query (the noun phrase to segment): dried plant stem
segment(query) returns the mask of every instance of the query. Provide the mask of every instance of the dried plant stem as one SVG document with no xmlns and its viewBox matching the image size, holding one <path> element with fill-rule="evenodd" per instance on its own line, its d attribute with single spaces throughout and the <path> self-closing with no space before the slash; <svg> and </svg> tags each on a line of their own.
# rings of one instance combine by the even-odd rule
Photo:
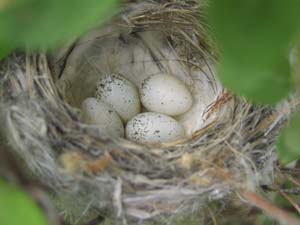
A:
<svg viewBox="0 0 300 225">
<path fill-rule="evenodd" d="M 217 221 L 211 209 L 209 207 L 208 210 L 210 216 L 213 223 L 213 225 L 218 225 Z"/>
<path fill-rule="evenodd" d="M 300 220 L 289 213 L 288 213 L 270 202 L 266 199 L 253 192 L 244 190 L 241 193 L 244 198 L 252 204 L 257 207 L 266 212 L 269 216 L 283 224 L 292 225 L 300 225 Z"/>
<path fill-rule="evenodd" d="M 290 203 L 295 209 L 298 213 L 300 216 L 300 207 L 294 202 L 292 198 L 287 195 L 289 194 L 287 194 L 283 191 L 279 191 L 282 196 L 288 201 L 290 202 Z"/>
</svg>

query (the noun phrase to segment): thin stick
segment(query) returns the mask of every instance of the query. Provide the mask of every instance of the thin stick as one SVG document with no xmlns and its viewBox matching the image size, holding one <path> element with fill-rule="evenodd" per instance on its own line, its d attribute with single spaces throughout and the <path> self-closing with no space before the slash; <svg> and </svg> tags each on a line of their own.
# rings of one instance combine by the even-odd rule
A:
<svg viewBox="0 0 300 225">
<path fill-rule="evenodd" d="M 296 225 L 300 225 L 300 220 L 283 210 L 273 204 L 266 199 L 260 196 L 254 192 L 243 190 L 241 193 L 244 198 L 252 204 L 266 212 L 269 216 L 283 224 Z"/>
<path fill-rule="evenodd" d="M 214 215 L 213 214 L 213 213 L 210 208 L 208 208 L 208 212 L 209 212 L 211 218 L 214 225 L 218 225 L 217 221 Z"/>
<path fill-rule="evenodd" d="M 290 181 L 295 184 L 295 185 L 300 186 L 299 180 L 298 182 L 295 178 L 294 178 L 290 176 L 288 177 L 289 181 Z"/>
<path fill-rule="evenodd" d="M 300 216 L 300 208 L 287 194 L 282 191 L 279 191 L 282 196 L 287 200 L 290 202 L 290 203 L 295 209 L 298 213 Z"/>
</svg>

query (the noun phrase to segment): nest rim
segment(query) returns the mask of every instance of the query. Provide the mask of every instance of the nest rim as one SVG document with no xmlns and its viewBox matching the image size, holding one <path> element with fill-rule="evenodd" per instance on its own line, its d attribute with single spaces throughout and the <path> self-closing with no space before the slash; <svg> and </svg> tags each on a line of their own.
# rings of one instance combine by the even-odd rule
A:
<svg viewBox="0 0 300 225">
<path fill-rule="evenodd" d="M 243 99 L 235 97 L 229 92 L 225 91 L 212 105 L 215 110 L 220 110 L 230 102 L 234 106 L 231 114 L 225 122 L 217 120 L 209 124 L 193 134 L 189 141 L 184 140 L 152 146 L 136 144 L 126 140 L 117 140 L 102 136 L 95 130 L 83 123 L 78 111 L 65 102 L 55 83 L 58 79 L 59 74 L 52 64 L 53 60 L 42 53 L 37 55 L 29 53 L 18 58 L 13 57 L 13 63 L 9 62 L 6 71 L 9 75 L 4 80 L 4 93 L 1 93 L 1 105 L 5 107 L 4 116 L 9 139 L 14 152 L 22 157 L 31 171 L 61 198 L 65 186 L 71 188 L 75 194 L 70 196 L 85 196 L 80 192 L 95 188 L 99 193 L 95 195 L 104 203 L 96 203 L 90 195 L 84 201 L 101 210 L 107 209 L 114 211 L 115 217 L 124 219 L 128 216 L 138 220 L 146 220 L 156 218 L 162 215 L 174 215 L 189 211 L 198 212 L 204 202 L 213 199 L 221 199 L 235 189 L 242 187 L 253 189 L 259 184 L 260 174 L 267 173 L 266 177 L 273 177 L 269 173 L 273 173 L 271 165 L 260 167 L 260 163 L 273 164 L 276 160 L 274 143 L 280 129 L 289 117 L 291 105 L 287 102 L 283 103 L 277 108 L 261 106 L 254 106 Z M 156 18 L 156 14 L 149 13 L 154 11 L 176 14 L 176 3 L 171 1 L 163 5 L 151 1 L 148 14 Z M 197 1 L 187 1 L 196 3 L 192 6 L 182 1 L 182 10 L 178 16 L 186 15 L 187 21 L 194 21 L 198 14 L 193 14 L 203 5 L 198 5 Z M 86 217 L 91 218 L 95 212 L 77 215 L 78 210 L 69 209 L 66 203 L 62 208 L 70 211 L 70 215 L 77 220 L 82 220 Z M 208 57 L 216 61 L 211 49 Z M 137 23 L 143 24 L 140 16 L 136 16 Z M 147 13 L 134 5 L 130 5 L 140 12 Z M 269 143 L 265 151 L 262 146 L 266 146 L 263 142 Z M 204 28 L 196 26 L 202 32 Z M 243 134 L 236 134 L 239 130 Z M 250 180 L 251 175 L 256 178 Z M 34 122 L 31 115 L 35 117 Z M 99 152 L 101 148 L 105 150 Z M 214 148 L 214 152 L 209 151 Z"/>
</svg>

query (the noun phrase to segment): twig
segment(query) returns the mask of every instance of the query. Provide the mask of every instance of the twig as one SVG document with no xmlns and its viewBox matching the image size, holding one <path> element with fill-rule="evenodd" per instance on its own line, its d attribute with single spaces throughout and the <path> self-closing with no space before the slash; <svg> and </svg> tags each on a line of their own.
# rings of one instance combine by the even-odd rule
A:
<svg viewBox="0 0 300 225">
<path fill-rule="evenodd" d="M 271 186 L 260 186 L 262 187 L 264 191 L 271 192 L 282 192 L 286 194 L 296 195 L 300 195 L 300 188 L 293 188 L 285 189 L 275 188 Z"/>
<path fill-rule="evenodd" d="M 288 201 L 290 202 L 290 203 L 295 209 L 298 213 L 300 216 L 300 208 L 287 194 L 282 191 L 279 191 L 282 196 Z"/>
<path fill-rule="evenodd" d="M 281 191 L 284 193 L 294 195 L 300 195 L 300 188 L 291 188 L 289 189 L 282 189 Z"/>
<path fill-rule="evenodd" d="M 298 186 L 300 186 L 299 180 L 298 182 L 295 178 L 294 178 L 290 176 L 288 176 L 289 181 L 290 181 L 294 184 Z M 300 187 L 299 190 L 300 192 Z"/>
<path fill-rule="evenodd" d="M 208 212 L 209 212 L 211 218 L 214 225 L 218 225 L 217 222 L 217 221 L 214 215 L 213 214 L 213 213 L 210 208 L 208 208 Z"/>
<path fill-rule="evenodd" d="M 281 223 L 291 225 L 300 225 L 300 220 L 295 217 L 289 213 L 286 212 L 270 202 L 266 199 L 260 196 L 254 192 L 243 190 L 242 189 L 241 194 L 242 196 L 253 205 L 261 209 L 266 212 L 269 216 Z"/>
</svg>

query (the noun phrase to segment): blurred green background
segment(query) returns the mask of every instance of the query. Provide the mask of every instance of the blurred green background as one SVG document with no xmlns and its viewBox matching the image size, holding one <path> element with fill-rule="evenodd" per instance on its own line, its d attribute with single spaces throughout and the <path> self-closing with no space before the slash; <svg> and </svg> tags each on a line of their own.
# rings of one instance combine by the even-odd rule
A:
<svg viewBox="0 0 300 225">
<path fill-rule="evenodd" d="M 220 51 L 218 69 L 218 76 L 226 87 L 235 93 L 246 98 L 256 104 L 277 104 L 292 93 L 299 94 L 300 72 L 300 0 L 211 0 L 207 17 L 210 28 Z M 20 50 L 28 48 L 38 51 L 55 49 L 67 41 L 73 39 L 94 26 L 109 20 L 121 2 L 114 0 L 0 0 L 0 60 L 15 50 Z M 37 204 L 20 189 L 0 180 L 0 225 L 45 225 L 47 222 Z M 296 112 L 289 125 L 283 132 L 278 142 L 278 154 L 283 164 L 300 159 L 300 113 Z M 265 217 L 256 216 L 252 224 L 275 224 Z M 282 205 L 286 204 L 286 199 L 275 195 L 274 200 Z"/>
</svg>

